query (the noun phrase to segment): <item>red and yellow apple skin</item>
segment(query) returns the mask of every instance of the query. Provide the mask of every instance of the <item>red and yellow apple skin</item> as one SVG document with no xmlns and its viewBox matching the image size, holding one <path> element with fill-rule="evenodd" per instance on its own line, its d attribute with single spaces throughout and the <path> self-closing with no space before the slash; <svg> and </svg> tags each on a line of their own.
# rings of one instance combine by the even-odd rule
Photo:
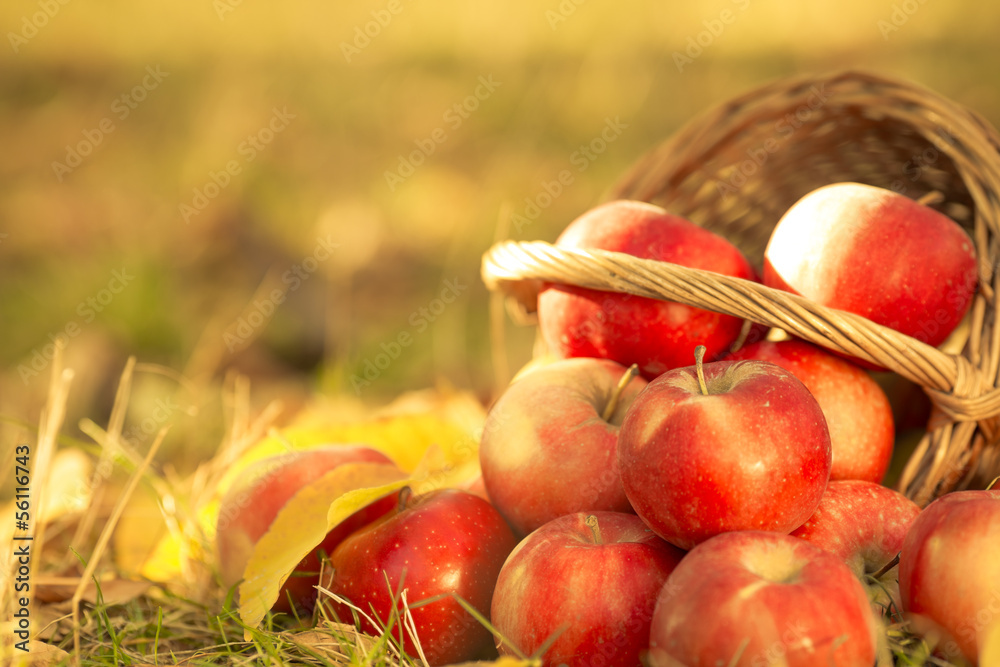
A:
<svg viewBox="0 0 1000 667">
<path fill-rule="evenodd" d="M 915 629 L 940 638 L 939 648 L 947 657 L 954 658 L 960 654 L 976 665 L 987 636 L 996 632 L 1000 619 L 1000 488 L 989 491 L 964 491 L 949 493 L 929 504 L 914 521 L 903 543 L 899 568 L 899 583 L 903 609 L 913 618 Z"/>
<path fill-rule="evenodd" d="M 830 433 L 832 452 L 831 480 L 858 479 L 878 483 L 883 479 L 891 461 L 895 435 L 892 408 L 883 390 L 862 368 L 817 346 L 796 339 L 777 342 L 765 341 L 749 345 L 726 358 L 739 361 L 752 359 L 770 361 L 793 373 L 811 392 L 823 410 Z"/>
<path fill-rule="evenodd" d="M 515 536 L 497 511 L 479 496 L 455 489 L 441 489 L 417 496 L 396 496 L 398 507 L 371 524 L 360 529 L 344 540 L 330 557 L 331 573 L 324 577 L 325 588 L 385 623 L 393 612 L 395 595 L 405 589 L 415 629 L 429 665 L 445 665 L 495 655 L 492 634 L 460 605 L 454 596 L 460 597 L 484 616 L 488 616 L 498 575 L 504 562 L 517 543 Z M 351 622 L 353 614 L 347 606 L 327 599 L 324 603 L 342 622 Z M 403 646 L 409 656 L 418 656 L 416 645 L 408 632 L 404 632 Z M 363 631 L 378 637 L 383 632 L 362 617 L 360 625 Z M 431 598 L 439 598 L 422 606 L 415 604 Z M 401 631 L 397 624 L 392 635 L 398 638 Z M 402 609 L 402 602 L 396 598 L 395 609 Z"/>
<path fill-rule="evenodd" d="M 659 538 L 634 514 L 594 512 L 566 515 L 549 522 L 524 539 L 509 556 L 500 573 L 492 604 L 491 620 L 498 633 L 526 655 L 534 655 L 552 635 L 559 635 L 541 657 L 542 665 L 638 665 L 648 646 L 653 607 L 667 577 L 685 554 Z M 496 639 L 501 654 L 516 655 L 512 648 Z M 587 523 L 592 516 L 597 532 Z"/>
<path fill-rule="evenodd" d="M 241 580 L 255 545 L 268 530 L 282 507 L 303 487 L 336 468 L 347 463 L 394 463 L 384 454 L 365 445 L 329 445 L 291 452 L 259 461 L 229 490 L 221 502 L 216 533 L 217 556 L 222 583 L 229 589 Z M 393 498 L 383 498 L 356 512 L 328 533 L 320 545 L 301 560 L 284 584 L 272 609 L 277 612 L 311 612 L 317 596 L 315 586 L 319 581 L 322 554 L 329 555 L 340 542 L 351 533 L 388 512 L 394 505 Z"/>
<path fill-rule="evenodd" d="M 603 510 L 623 512 L 633 511 L 622 486 L 617 457 L 618 432 L 626 411 L 647 383 L 642 377 L 635 377 L 626 385 L 609 420 L 601 417 L 626 369 L 610 359 L 562 359 L 540 368 L 511 384 L 491 409 L 484 426 L 480 449 L 480 459 L 484 484 L 491 502 L 522 537 L 556 517 L 580 511 Z"/>
<path fill-rule="evenodd" d="M 539 329 L 550 350 L 563 357 L 592 357 L 612 359 L 626 366 L 636 362 L 645 378 L 650 379 L 670 369 L 688 365 L 695 345 L 702 344 L 708 349 L 707 358 L 712 359 L 725 353 L 738 337 L 743 323 L 741 319 L 676 303 L 564 285 L 547 285 L 538 298 Z M 570 224 L 556 241 L 556 245 L 569 248 L 598 249 L 625 253 L 641 258 L 654 259 L 750 280 L 756 279 L 753 269 L 738 249 L 725 239 L 651 204 L 631 201 L 613 201 L 591 210 Z"/>
<path fill-rule="evenodd" d="M 843 667 L 871 667 L 876 660 L 877 628 L 864 589 L 841 559 L 800 539 L 772 532 L 742 531 L 718 535 L 694 548 L 671 573 L 657 601 L 651 627 L 649 663 L 652 667 L 755 667 L 780 664 L 789 667 L 815 667 L 822 664 Z"/>
<path fill-rule="evenodd" d="M 766 285 L 795 293 L 821 305 L 855 313 L 936 347 L 942 343 L 961 321 L 971 302 L 977 286 L 977 262 L 974 242 L 956 222 L 932 209 L 892 191 L 856 183 L 837 183 L 814 190 L 791 207 L 776 225 L 765 251 L 763 278 Z"/>
<path fill-rule="evenodd" d="M 626 414 L 619 436 L 619 465 L 625 492 L 637 514 L 661 537 L 684 550 L 720 533 L 739 530 L 769 530 L 787 533 L 802 525 L 815 511 L 829 479 L 831 448 L 825 418 L 815 398 L 793 374 L 768 361 L 721 362 L 703 365 L 709 395 L 702 395 L 694 367 L 672 370 L 649 383 Z"/>
<path fill-rule="evenodd" d="M 905 536 L 920 510 L 915 503 L 898 492 L 874 483 L 858 480 L 837 480 L 829 483 L 816 511 L 806 522 L 791 534 L 842 558 L 866 589 L 876 611 L 884 614 L 897 613 L 900 609 L 898 578 L 898 565 L 885 572 L 873 583 L 868 578 L 879 572 L 900 553 Z"/>
</svg>

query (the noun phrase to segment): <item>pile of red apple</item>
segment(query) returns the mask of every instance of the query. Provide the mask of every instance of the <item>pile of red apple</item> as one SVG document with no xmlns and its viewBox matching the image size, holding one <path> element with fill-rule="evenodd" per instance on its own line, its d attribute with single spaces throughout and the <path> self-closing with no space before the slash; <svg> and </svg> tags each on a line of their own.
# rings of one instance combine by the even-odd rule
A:
<svg viewBox="0 0 1000 667">
<path fill-rule="evenodd" d="M 412 623 L 398 623 L 391 632 L 407 652 L 437 665 L 501 654 L 541 657 L 545 665 L 755 666 L 759 665 L 870 667 L 884 643 L 884 620 L 906 618 L 947 660 L 977 662 L 987 635 L 1000 628 L 1000 490 L 952 492 L 922 510 L 899 493 L 881 485 L 892 455 L 894 430 L 889 400 L 861 363 L 798 340 L 760 340 L 731 351 L 744 328 L 742 320 L 684 305 L 563 285 L 547 285 L 538 299 L 541 335 L 559 359 L 521 373 L 492 407 L 484 427 L 480 455 L 485 494 L 448 489 L 411 497 L 407 489 L 360 512 L 321 545 L 331 560 L 321 587 L 352 604 L 324 601 L 339 618 L 378 635 L 405 597 Z M 941 344 L 967 313 L 977 282 L 975 246 L 958 224 L 930 208 L 887 190 L 844 182 L 806 194 L 776 225 L 765 254 L 763 282 L 830 307 L 850 311 L 935 346 Z M 600 206 L 573 222 L 556 242 L 559 246 L 611 250 L 756 281 L 756 273 L 737 248 L 724 239 L 648 203 L 618 201 Z M 228 524 L 218 534 L 224 583 L 239 580 L 247 554 L 284 500 L 262 495 L 258 514 L 243 520 L 222 508 Z M 298 454 L 313 461 L 296 469 L 310 479 L 347 460 L 378 460 L 368 449 L 337 447 Z M 286 581 L 285 608 L 315 605 L 316 575 Z M 278 488 L 283 465 L 255 485 Z M 494 633 L 486 629 L 462 603 L 490 619 Z M 308 479 L 299 476 L 285 484 L 285 498 Z M 318 570 L 318 561 L 303 562 L 299 569 Z"/>
</svg>

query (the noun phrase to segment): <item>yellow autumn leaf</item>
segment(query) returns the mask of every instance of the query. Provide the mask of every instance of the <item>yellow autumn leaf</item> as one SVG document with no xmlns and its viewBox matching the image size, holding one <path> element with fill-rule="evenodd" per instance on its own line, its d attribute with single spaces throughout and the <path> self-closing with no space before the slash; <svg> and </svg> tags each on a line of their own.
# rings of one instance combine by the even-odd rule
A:
<svg viewBox="0 0 1000 667">
<path fill-rule="evenodd" d="M 981 644 L 979 660 L 979 665 L 985 666 L 996 665 L 1000 665 L 1000 617 L 996 617 L 991 624 L 983 631 L 981 638 Z"/>
<path fill-rule="evenodd" d="M 203 563 L 209 560 L 204 548 L 206 544 L 214 543 L 215 528 L 220 504 L 217 498 L 206 505 L 196 510 L 196 526 L 179 526 L 170 531 L 160 540 L 146 559 L 139 571 L 139 575 L 156 583 L 166 583 L 175 582 L 179 579 L 186 581 L 192 579 L 191 569 L 194 563 Z M 177 528 L 187 528 L 183 533 Z M 204 535 L 204 540 L 199 538 L 199 534 Z"/>
<path fill-rule="evenodd" d="M 317 425 L 302 427 L 293 425 L 272 436 L 264 438 L 240 457 L 219 484 L 219 496 L 223 495 L 230 485 L 254 462 L 293 450 L 301 450 L 329 444 L 357 444 L 371 447 L 384 453 L 404 471 L 413 471 L 430 445 L 438 445 L 450 463 L 457 464 L 478 455 L 478 442 L 469 431 L 434 414 L 408 414 L 352 423 Z"/>
<path fill-rule="evenodd" d="M 471 481 L 479 472 L 478 462 L 474 465 L 467 461 L 456 467 L 448 462 L 440 448 L 433 446 L 427 449 L 423 459 L 411 475 L 407 478 L 382 487 L 364 488 L 349 491 L 331 503 L 327 515 L 327 526 L 331 530 L 359 509 L 392 492 L 400 489 L 404 486 L 410 486 L 415 494 L 425 493 L 435 489 L 458 486 Z"/>
<path fill-rule="evenodd" d="M 297 564 L 318 545 L 335 525 L 328 525 L 327 516 L 330 505 L 346 493 L 357 490 L 378 490 L 357 499 L 354 511 L 406 484 L 408 479 L 396 466 L 376 463 L 350 463 L 341 465 L 299 490 L 278 513 L 269 529 L 254 546 L 251 556 L 244 571 L 244 578 L 239 588 L 239 614 L 248 627 L 257 627 L 278 597 L 280 589 Z"/>
<path fill-rule="evenodd" d="M 523 660 L 509 656 L 503 656 L 495 661 L 482 661 L 459 663 L 450 667 L 540 667 L 542 660 Z"/>
<path fill-rule="evenodd" d="M 25 652 L 16 650 L 11 663 L 15 667 L 48 667 L 52 665 L 64 664 L 67 659 L 71 657 L 69 653 L 58 647 L 39 640 L 32 639 L 27 642 Z"/>
<path fill-rule="evenodd" d="M 478 450 L 478 432 L 485 418 L 485 410 L 472 394 L 425 390 L 403 394 L 390 405 L 375 412 L 360 412 L 356 406 L 351 409 L 330 409 L 330 399 L 318 398 L 286 428 L 263 439 L 226 467 L 226 472 L 207 499 L 196 508 L 197 525 L 176 527 L 159 542 L 140 570 L 142 575 L 156 582 L 168 582 L 191 570 L 193 560 L 205 560 L 202 545 L 213 543 L 221 499 L 234 482 L 242 478 L 254 463 L 274 455 L 331 444 L 361 444 L 380 450 L 406 472 L 414 472 L 414 491 L 419 492 L 442 486 L 460 486 L 475 479 L 479 473 Z M 421 476 L 415 470 L 434 444 L 442 457 L 431 476 L 427 467 Z"/>
</svg>

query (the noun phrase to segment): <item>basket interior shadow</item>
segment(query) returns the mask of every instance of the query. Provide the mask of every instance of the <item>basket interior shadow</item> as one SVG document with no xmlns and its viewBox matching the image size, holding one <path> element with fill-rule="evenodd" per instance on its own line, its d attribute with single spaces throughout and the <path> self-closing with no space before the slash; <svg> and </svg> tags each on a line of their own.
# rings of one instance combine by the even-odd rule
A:
<svg viewBox="0 0 1000 667">
<path fill-rule="evenodd" d="M 769 234 L 783 213 L 807 192 L 832 182 L 858 182 L 893 190 L 916 199 L 935 192 L 931 205 L 961 224 L 974 240 L 979 257 L 978 288 L 962 336 L 951 355 L 854 314 L 818 306 L 800 297 L 751 282 L 618 253 L 566 249 L 540 242 L 501 242 L 483 256 L 482 277 L 489 288 L 504 294 L 532 313 L 543 282 L 559 282 L 673 301 L 730 314 L 777 328 L 824 347 L 870 361 L 923 386 L 934 405 L 928 429 L 902 473 L 897 487 L 921 505 L 951 490 L 985 487 L 1000 471 L 1000 391 L 996 388 L 1000 359 L 1000 327 L 996 327 L 998 239 L 1000 235 L 1000 134 L 976 113 L 919 86 L 863 72 L 851 71 L 781 80 L 744 94 L 697 118 L 645 156 L 609 191 L 608 198 L 651 201 L 731 240 L 760 271 Z"/>
</svg>

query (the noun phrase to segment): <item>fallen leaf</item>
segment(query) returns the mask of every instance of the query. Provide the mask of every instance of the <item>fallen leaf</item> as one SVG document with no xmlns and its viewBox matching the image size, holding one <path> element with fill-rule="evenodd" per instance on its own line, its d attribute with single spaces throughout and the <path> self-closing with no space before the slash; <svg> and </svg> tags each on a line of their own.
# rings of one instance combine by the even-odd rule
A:
<svg viewBox="0 0 1000 667">
<path fill-rule="evenodd" d="M 305 449 L 328 444 L 363 444 L 382 451 L 402 469 L 410 472 L 421 462 L 428 447 L 435 443 L 454 465 L 478 454 L 479 435 L 486 416 L 485 410 L 477 398 L 469 392 L 429 389 L 404 393 L 387 406 L 371 411 L 334 409 L 330 405 L 340 405 L 340 399 L 316 399 L 312 405 L 301 412 L 288 427 L 254 445 L 235 462 L 220 482 L 216 495 L 221 498 L 236 478 L 256 461 L 292 450 Z M 332 420 L 330 414 L 338 415 Z"/>
<path fill-rule="evenodd" d="M 412 471 L 422 459 L 425 451 L 432 444 L 439 446 L 449 460 L 465 460 L 472 451 L 478 451 L 478 443 L 468 431 L 438 416 L 430 414 L 418 414 L 382 418 L 369 421 L 302 428 L 294 426 L 283 430 L 278 437 L 266 437 L 241 457 L 233 467 L 237 471 L 242 471 L 256 461 L 288 451 L 289 445 L 293 450 L 306 449 L 327 444 L 362 444 L 383 452 L 405 471 Z M 238 472 L 231 472 L 220 484 L 225 490 L 238 476 Z"/>
<path fill-rule="evenodd" d="M 279 512 L 271 526 L 255 545 L 244 572 L 244 578 L 239 587 L 239 615 L 249 627 L 256 628 L 277 599 L 281 586 L 303 557 L 313 550 L 336 524 L 330 525 L 327 518 L 331 504 L 348 492 L 363 489 L 377 489 L 383 496 L 405 485 L 409 479 L 393 465 L 370 463 L 350 463 L 339 466 L 303 488 L 291 498 Z M 365 503 L 354 505 L 355 511 L 363 507 Z M 362 502 L 365 497 L 358 497 L 358 503 Z M 251 633 L 247 630 L 246 634 L 248 641 Z"/>
<path fill-rule="evenodd" d="M 370 654 L 377 640 L 361 632 L 352 625 L 327 621 L 322 629 L 307 630 L 299 632 L 281 632 L 282 636 L 299 645 L 303 645 L 330 658 L 349 658 L 359 654 L 364 658 Z M 354 660 L 353 663 L 364 663 L 364 660 Z"/>
<path fill-rule="evenodd" d="M 143 564 L 148 561 L 150 555 L 166 533 L 167 526 L 160 503 L 162 502 L 155 490 L 147 488 L 136 490 L 119 520 L 118 526 L 112 535 L 113 551 L 118 573 L 124 576 L 135 576 L 141 574 Z"/>
<path fill-rule="evenodd" d="M 89 507 L 92 495 L 93 462 L 88 455 L 77 449 L 62 449 L 55 454 L 46 480 L 42 502 L 43 515 L 39 519 L 44 522 L 49 522 L 68 514 L 81 512 Z"/>
<path fill-rule="evenodd" d="M 981 637 L 981 646 L 979 660 L 979 665 L 985 666 L 1000 665 L 1000 618 L 994 618 L 992 624 L 983 631 Z"/>
<path fill-rule="evenodd" d="M 452 664 L 450 667 L 538 667 L 542 664 L 540 660 L 522 660 L 508 656 L 504 656 L 493 662 L 487 661 L 478 661 Z"/>
<path fill-rule="evenodd" d="M 70 624 L 72 619 L 71 604 L 67 603 L 37 604 L 32 610 L 32 621 L 37 629 L 34 637 L 39 640 L 49 641 L 65 634 L 66 627 L 62 624 Z"/>
<path fill-rule="evenodd" d="M 213 542 L 220 501 L 215 500 L 197 510 L 197 526 L 187 525 L 181 527 L 185 532 L 176 529 L 169 531 L 154 547 L 143 564 L 138 575 L 155 583 L 175 583 L 179 580 L 190 581 L 194 576 L 192 572 L 194 564 L 206 564 L 212 557 L 206 553 L 202 545 Z M 205 537 L 199 539 L 199 533 Z"/>
<path fill-rule="evenodd" d="M 19 665 L 37 667 L 46 667 L 57 664 L 70 657 L 70 654 L 64 650 L 42 641 L 32 639 L 28 641 L 27 648 L 27 653 L 18 650 L 17 655 L 13 661 L 14 667 Z"/>
<path fill-rule="evenodd" d="M 36 577 L 34 584 L 35 599 L 44 603 L 56 603 L 70 600 L 74 595 L 81 581 L 77 578 L 57 577 L 43 577 Z M 151 586 L 151 582 L 120 579 L 111 579 L 100 582 L 101 597 L 104 605 L 119 605 L 136 599 L 148 590 Z M 91 580 L 83 590 L 81 600 L 94 605 L 98 604 L 98 586 Z"/>
<path fill-rule="evenodd" d="M 468 481 L 469 475 L 478 474 L 478 458 L 463 461 L 457 467 L 451 464 L 446 454 L 437 445 L 426 448 L 423 459 L 408 478 L 395 467 L 382 464 L 360 463 L 342 465 L 305 487 L 289 500 L 276 517 L 267 533 L 257 542 L 244 572 L 244 579 L 239 588 L 239 612 L 242 620 L 250 627 L 256 627 L 277 599 L 281 586 L 300 561 L 321 542 L 327 533 L 361 508 L 408 485 L 417 493 L 423 493 L 433 489 L 454 486 Z"/>
<path fill-rule="evenodd" d="M 41 492 L 39 502 L 41 514 L 33 517 L 37 524 L 46 524 L 67 516 L 81 513 L 89 507 L 92 499 L 92 487 L 93 463 L 86 454 L 76 449 L 62 449 L 55 453 L 47 474 L 35 476 L 33 483 L 39 485 Z M 14 534 L 14 521 L 0 523 L 0 543 L 10 540 Z M 0 516 L 14 516 L 14 500 L 0 507 Z"/>
<path fill-rule="evenodd" d="M 261 440 L 230 465 L 209 500 L 197 507 L 197 526 L 186 526 L 181 530 L 173 530 L 160 541 L 140 570 L 140 575 L 160 584 L 187 578 L 192 570 L 192 561 L 212 559 L 202 552 L 202 544 L 213 544 L 221 497 L 256 462 L 273 455 L 330 444 L 365 444 L 386 453 L 404 471 L 413 473 L 409 481 L 417 493 L 443 486 L 465 486 L 479 475 L 478 436 L 485 418 L 485 411 L 479 401 L 470 393 L 432 390 L 405 393 L 388 406 L 373 412 L 353 403 L 347 406 L 341 399 L 316 399 L 311 407 L 304 410 L 289 427 Z M 428 459 L 428 451 L 436 445 L 435 464 L 417 471 L 419 463 Z M 339 421 L 331 423 L 331 414 Z"/>
</svg>

